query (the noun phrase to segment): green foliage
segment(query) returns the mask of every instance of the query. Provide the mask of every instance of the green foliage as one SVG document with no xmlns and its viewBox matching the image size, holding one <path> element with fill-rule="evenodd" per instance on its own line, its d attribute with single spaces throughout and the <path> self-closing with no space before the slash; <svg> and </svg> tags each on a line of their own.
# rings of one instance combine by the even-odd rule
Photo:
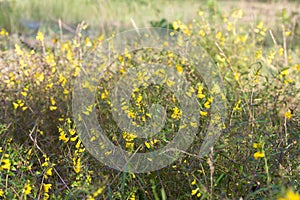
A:
<svg viewBox="0 0 300 200">
<path fill-rule="evenodd" d="M 150 21 L 151 26 L 154 27 L 164 28 L 172 30 L 174 30 L 174 28 L 172 24 L 172 23 L 169 22 L 164 18 L 158 21 Z"/>
<path fill-rule="evenodd" d="M 245 23 L 245 12 L 237 8 L 227 12 L 217 9 L 217 1 L 209 1 L 206 6 L 198 12 L 198 16 L 192 21 L 185 23 L 178 19 L 169 24 L 166 18 L 151 21 L 151 26 L 179 30 L 197 44 L 202 45 L 211 56 L 218 67 L 220 76 L 226 89 L 226 104 L 228 108 L 226 129 L 208 155 L 200 160 L 195 154 L 203 139 L 200 135 L 185 155 L 169 166 L 158 171 L 141 174 L 115 171 L 98 162 L 85 148 L 80 139 L 72 117 L 71 103 L 74 80 L 81 71 L 82 57 L 91 48 L 100 45 L 104 38 L 104 34 L 93 39 L 81 34 L 87 27 L 85 23 L 78 24 L 76 35 L 67 41 L 58 34 L 51 37 L 40 32 L 36 34 L 34 51 L 13 40 L 13 36 L 0 26 L 0 89 L 0 198 L 9 199 L 153 199 L 237 199 L 271 199 L 291 195 L 297 196 L 296 191 L 300 190 L 299 179 L 300 169 L 299 146 L 300 122 L 299 102 L 300 80 L 300 50 L 296 43 L 299 36 L 299 24 L 292 21 L 292 15 L 285 10 L 280 10 L 274 20 L 277 27 L 270 27 L 262 19 Z M 111 139 L 125 149 L 134 150 L 139 144 L 144 152 L 157 148 L 169 142 L 167 136 L 148 143 L 129 134 L 125 138 L 112 121 L 110 104 L 107 98 L 122 72 L 130 67 L 135 67 L 134 57 L 142 57 L 146 62 L 159 61 L 165 64 L 170 60 L 176 64 L 177 72 L 184 72 L 186 77 L 195 85 L 201 81 L 193 72 L 193 68 L 169 52 L 156 52 L 146 51 L 141 54 L 133 52 L 116 57 L 115 65 L 121 67 L 117 73 L 106 72 L 106 80 L 100 83 L 97 93 L 98 102 L 102 107 L 98 109 L 99 119 Z M 149 111 L 148 103 L 168 104 L 180 108 L 176 100 L 171 104 L 172 94 L 164 92 L 163 88 L 151 86 L 150 92 L 142 87 L 133 95 L 129 107 L 142 124 L 144 115 L 138 109 Z M 166 132 L 176 130 L 177 119 L 169 120 Z M 8 13 L 0 12 L 0 19 L 6 22 L 1 26 L 12 27 L 5 17 Z M 37 6 L 32 5 L 32 15 L 43 16 Z M 1 2 L 1 9 L 16 9 Z M 168 109 L 168 117 L 172 118 L 173 109 Z M 204 87 L 205 95 L 210 92 Z"/>
</svg>

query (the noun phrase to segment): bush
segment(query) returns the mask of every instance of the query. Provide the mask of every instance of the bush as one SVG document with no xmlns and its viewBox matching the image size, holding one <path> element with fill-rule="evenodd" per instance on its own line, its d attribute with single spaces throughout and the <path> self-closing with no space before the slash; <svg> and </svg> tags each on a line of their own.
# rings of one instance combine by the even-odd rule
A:
<svg viewBox="0 0 300 200">
<path fill-rule="evenodd" d="M 11 36 L 3 29 L 1 33 L 0 45 L 2 50 L 0 61 L 1 66 L 0 81 L 1 88 L 0 155 L 1 160 L 0 195 L 4 198 L 52 198 L 151 199 L 193 199 L 197 197 L 204 199 L 237 199 L 241 197 L 248 199 L 274 198 L 282 193 L 282 188 L 289 187 L 299 190 L 299 143 L 300 118 L 299 111 L 299 95 L 300 81 L 299 48 L 292 46 L 295 34 L 290 23 L 281 23 L 284 38 L 268 34 L 269 27 L 261 21 L 257 21 L 254 26 L 242 23 L 243 10 L 234 10 L 229 14 L 214 15 L 200 10 L 197 19 L 186 24 L 178 20 L 171 23 L 174 29 L 179 30 L 193 41 L 201 44 L 214 60 L 219 69 L 220 76 L 226 88 L 227 116 L 226 129 L 215 146 L 204 159 L 200 160 L 192 154 L 188 154 L 164 169 L 146 174 L 136 174 L 128 172 L 118 172 L 108 168 L 98 162 L 88 153 L 78 135 L 78 130 L 72 118 L 71 102 L 74 79 L 81 73 L 83 56 L 90 48 L 100 45 L 104 36 L 93 39 L 80 35 L 81 31 L 86 28 L 86 24 L 80 24 L 73 39 L 65 41 L 58 37 L 49 42 L 49 38 L 39 31 L 35 39 L 38 43 L 35 50 L 28 50 L 17 43 L 11 51 L 7 45 Z M 109 105 L 102 102 L 108 109 L 99 109 L 98 113 L 112 139 L 116 130 L 111 121 Z M 133 144 L 145 145 L 144 152 L 150 144 L 133 138 L 127 141 L 125 135 L 116 138 L 124 148 L 131 148 Z M 100 104 L 115 80 L 112 78 L 102 84 L 98 91 Z M 162 92 L 157 89 L 151 97 L 148 89 L 141 93 L 154 102 L 162 103 L 154 99 Z M 188 74 L 194 72 L 188 65 L 182 65 L 182 70 Z M 195 85 L 200 82 L 196 76 L 186 76 L 195 81 Z M 191 149 L 199 144 L 203 138 L 199 137 Z M 116 63 L 120 65 L 125 58 L 121 56 Z M 162 59 L 167 58 L 167 53 L 159 53 Z M 143 121 L 141 112 L 133 111 Z M 172 94 L 160 98 L 171 99 Z M 152 53 L 146 52 L 146 60 Z M 169 118 L 173 118 L 170 113 L 174 110 L 169 110 Z M 266 45 L 268 40 L 274 42 Z"/>
</svg>

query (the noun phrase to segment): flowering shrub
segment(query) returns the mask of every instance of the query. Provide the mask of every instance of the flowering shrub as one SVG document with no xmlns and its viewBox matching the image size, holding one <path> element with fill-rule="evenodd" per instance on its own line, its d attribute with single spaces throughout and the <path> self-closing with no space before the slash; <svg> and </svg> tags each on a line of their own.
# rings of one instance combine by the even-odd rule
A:
<svg viewBox="0 0 300 200">
<path fill-rule="evenodd" d="M 105 35 L 92 39 L 81 35 L 81 31 L 86 28 L 86 24 L 80 24 L 73 39 L 65 41 L 58 37 L 53 39 L 50 46 L 47 37 L 41 32 L 37 32 L 36 39 L 38 44 L 34 50 L 29 50 L 18 43 L 14 44 L 13 50 L 9 49 L 10 34 L 1 28 L 0 37 L 1 54 L 0 59 L 0 99 L 1 103 L 0 118 L 0 173 L 0 197 L 8 199 L 42 199 L 70 198 L 75 199 L 185 199 L 254 198 L 270 198 L 278 195 L 281 187 L 292 186 L 296 190 L 300 190 L 299 181 L 300 175 L 299 142 L 300 119 L 299 110 L 300 68 L 300 55 L 299 48 L 293 46 L 296 30 L 292 30 L 292 24 L 279 22 L 281 26 L 278 31 L 257 20 L 253 26 L 243 23 L 243 10 L 234 10 L 228 14 L 209 16 L 210 13 L 200 10 L 196 19 L 187 24 L 178 20 L 172 22 L 172 27 L 190 38 L 192 42 L 202 45 L 211 56 L 218 67 L 220 76 L 226 89 L 226 100 L 228 108 L 226 128 L 220 139 L 204 160 L 200 160 L 192 153 L 183 152 L 187 155 L 160 171 L 145 174 L 121 173 L 107 168 L 90 156 L 79 137 L 72 115 L 71 105 L 73 81 L 81 72 L 83 58 L 88 51 L 101 44 Z M 172 93 L 154 85 L 135 89 L 131 96 L 130 105 L 123 105 L 122 110 L 127 113 L 128 117 L 142 124 L 151 118 L 148 112 L 152 103 L 167 104 L 169 107 L 166 114 L 169 121 L 165 127 L 165 134 L 148 140 L 141 140 L 132 133 L 118 130 L 111 117 L 112 104 L 109 99 L 112 87 L 120 76 L 126 71 L 133 60 L 140 58 L 149 62 L 159 61 L 166 65 L 173 65 L 179 75 L 183 73 L 193 83 L 188 93 L 196 95 L 199 103 L 202 129 L 204 129 L 210 114 L 210 107 L 213 102 L 205 85 L 201 80 L 201 75 L 193 74 L 193 68 L 188 62 L 169 52 L 150 52 L 145 51 L 140 54 L 130 52 L 117 56 L 115 65 L 120 66 L 118 73 L 107 72 L 107 79 L 102 81 L 97 89 L 97 112 L 99 122 L 104 126 L 107 136 L 116 144 L 129 151 L 149 152 L 165 145 L 174 137 L 173 133 L 178 127 L 182 112 L 178 102 Z M 191 147 L 192 152 L 203 140 L 200 133 Z M 92 105 L 84 111 L 87 116 L 93 109 Z M 288 191 L 286 198 L 299 195 Z"/>
</svg>

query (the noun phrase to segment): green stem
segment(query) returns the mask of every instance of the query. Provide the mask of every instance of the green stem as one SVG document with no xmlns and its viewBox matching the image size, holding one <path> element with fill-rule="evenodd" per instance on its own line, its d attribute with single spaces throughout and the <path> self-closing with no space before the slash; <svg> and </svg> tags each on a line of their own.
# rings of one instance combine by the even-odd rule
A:
<svg viewBox="0 0 300 200">
<path fill-rule="evenodd" d="M 267 182 L 268 186 L 271 181 L 270 175 L 269 172 L 268 162 L 265 154 L 264 147 L 263 148 L 264 156 L 265 170 L 265 171 L 267 175 Z"/>
</svg>

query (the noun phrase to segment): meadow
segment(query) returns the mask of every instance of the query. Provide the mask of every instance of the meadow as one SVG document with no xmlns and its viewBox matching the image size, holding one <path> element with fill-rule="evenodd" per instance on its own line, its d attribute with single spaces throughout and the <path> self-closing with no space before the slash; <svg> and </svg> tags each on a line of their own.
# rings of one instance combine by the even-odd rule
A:
<svg viewBox="0 0 300 200">
<path fill-rule="evenodd" d="M 296 1 L 173 1 L 119 1 L 113 0 L 33 1 L 0 1 L 0 199 L 118 199 L 122 200 L 147 199 L 161 200 L 172 199 L 259 199 L 300 200 L 300 58 L 300 4 Z M 103 132 L 112 143 L 127 151 L 129 155 L 154 152 L 172 143 L 180 129 L 185 127 L 196 128 L 193 141 L 188 149 L 180 151 L 180 157 L 160 169 L 139 173 L 129 169 L 117 170 L 96 159 L 99 153 L 86 143 L 101 141 L 91 128 L 87 135 L 81 120 L 88 122 L 93 116 L 101 126 Z M 119 47 L 124 53 L 118 52 L 118 43 L 112 48 L 110 57 L 105 56 L 107 39 L 117 37 L 118 33 L 131 29 L 133 34 L 143 37 L 143 27 L 156 28 L 164 33 L 166 29 L 178 44 L 171 50 L 147 49 L 128 51 L 126 47 Z M 129 131 L 121 130 L 130 123 L 140 132 L 150 120 L 157 122 L 163 119 L 166 123 L 161 127 L 161 133 L 147 138 L 141 138 Z M 211 125 L 220 128 L 221 134 L 199 155 Z M 199 47 L 206 52 L 202 57 L 195 54 L 185 57 L 187 47 L 181 43 L 183 37 L 195 48 Z M 150 68 L 161 84 L 152 84 L 152 79 L 143 73 L 145 69 L 139 69 L 140 63 L 162 66 Z M 168 88 L 176 88 L 181 76 L 190 83 L 183 93 L 178 94 Z M 214 76 L 218 77 L 222 90 L 219 98 L 214 96 L 219 90 L 205 81 Z M 135 82 L 119 82 L 131 71 L 137 70 L 139 76 L 134 76 L 140 85 L 136 87 Z M 101 80 L 84 79 L 79 85 L 76 81 L 86 74 L 92 75 L 103 71 Z M 76 99 L 91 92 L 95 93 L 95 103 L 76 101 Z M 190 96 L 194 97 L 198 109 L 191 109 L 184 103 Z M 223 118 L 214 111 L 217 100 L 222 100 Z M 119 123 L 114 120 L 123 112 L 132 121 Z M 184 111 L 195 112 L 199 118 L 186 121 Z M 205 55 L 211 59 L 202 69 L 195 60 L 206 60 Z M 109 158 L 114 154 L 101 146 L 104 158 Z M 130 99 L 126 102 L 117 102 L 117 97 L 124 94 Z M 170 41 L 163 42 L 155 44 L 165 47 L 172 46 Z M 110 67 L 105 66 L 101 60 L 112 60 Z M 146 161 L 158 165 L 163 161 L 150 159 Z M 125 86 L 116 93 L 114 87 Z"/>
</svg>

